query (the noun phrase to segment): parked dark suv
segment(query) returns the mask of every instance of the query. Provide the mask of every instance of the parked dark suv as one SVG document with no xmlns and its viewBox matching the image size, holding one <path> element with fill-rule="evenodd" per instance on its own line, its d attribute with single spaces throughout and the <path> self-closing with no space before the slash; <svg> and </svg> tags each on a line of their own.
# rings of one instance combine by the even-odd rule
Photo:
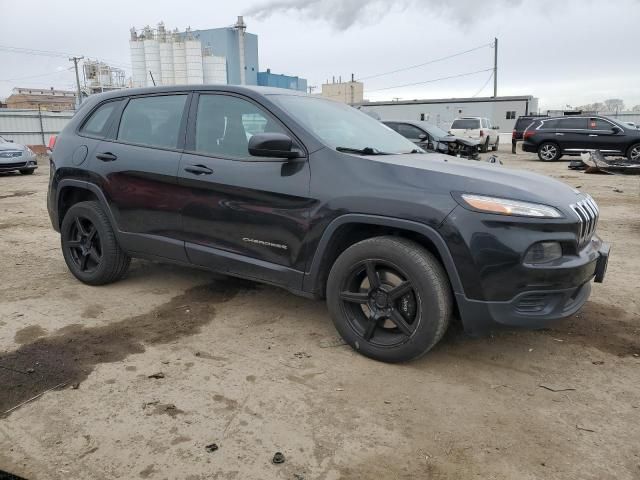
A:
<svg viewBox="0 0 640 480">
<path fill-rule="evenodd" d="M 625 156 L 631 161 L 640 163 L 640 131 L 609 118 L 597 116 L 565 116 L 536 120 L 527 128 L 523 135 L 524 141 L 522 148 L 527 152 L 536 152 L 541 161 L 557 161 L 564 155 L 577 155 L 589 150 L 599 150 L 604 156 Z"/>
<path fill-rule="evenodd" d="M 58 137 L 52 153 L 48 208 L 53 227 L 61 233 L 62 254 L 71 272 L 83 282 L 97 286 L 123 277 L 133 256 L 197 266 L 276 285 L 310 298 L 326 298 L 335 326 L 349 345 L 369 357 L 392 362 L 417 358 L 440 341 L 453 314 L 460 316 L 466 329 L 477 334 L 496 324 L 538 327 L 576 312 L 590 296 L 590 280 L 603 281 L 609 249 L 595 234 L 599 209 L 589 196 L 547 177 L 487 164 L 472 163 L 443 155 L 415 153 L 415 145 L 372 118 L 348 106 L 288 90 L 224 86 L 194 86 L 122 90 L 90 97 Z"/>
</svg>

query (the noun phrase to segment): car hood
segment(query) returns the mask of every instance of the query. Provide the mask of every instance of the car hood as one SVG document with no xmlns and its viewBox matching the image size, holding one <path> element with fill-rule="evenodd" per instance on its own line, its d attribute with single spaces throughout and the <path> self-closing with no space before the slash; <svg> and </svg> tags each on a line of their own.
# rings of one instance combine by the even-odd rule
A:
<svg viewBox="0 0 640 480">
<path fill-rule="evenodd" d="M 422 176 L 425 185 L 445 186 L 450 192 L 461 192 L 500 197 L 533 202 L 554 206 L 567 213 L 570 205 L 579 199 L 580 192 L 564 183 L 546 176 L 522 170 L 508 168 L 501 165 L 469 160 L 462 160 L 442 154 L 405 154 L 403 155 L 383 155 L 370 158 L 374 161 L 383 163 L 398 169 L 411 169 L 410 174 L 418 181 Z"/>
<path fill-rule="evenodd" d="M 12 142 L 9 142 L 5 143 L 0 143 L 0 151 L 25 151 L 26 147 L 20 144 L 10 143 Z"/>
</svg>

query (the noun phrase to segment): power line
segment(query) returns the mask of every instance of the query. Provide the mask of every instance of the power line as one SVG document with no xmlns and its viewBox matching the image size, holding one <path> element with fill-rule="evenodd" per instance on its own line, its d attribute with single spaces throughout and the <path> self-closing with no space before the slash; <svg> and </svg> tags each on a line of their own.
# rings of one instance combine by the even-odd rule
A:
<svg viewBox="0 0 640 480">
<path fill-rule="evenodd" d="M 33 78 L 48 76 L 63 73 L 70 71 L 74 67 L 69 67 L 71 68 L 66 68 L 62 70 L 58 70 L 51 72 L 33 75 L 21 77 L 14 78 L 10 79 L 6 79 L 0 80 L 0 82 L 9 83 L 22 80 Z"/>
<path fill-rule="evenodd" d="M 485 44 L 467 50 L 452 54 L 447 56 L 434 59 L 423 63 L 410 66 L 386 72 L 381 73 L 359 78 L 359 81 L 375 78 L 409 70 L 417 68 L 452 58 L 459 56 L 488 47 L 493 46 L 493 42 Z"/>
<path fill-rule="evenodd" d="M 9 53 L 13 53 L 30 55 L 47 56 L 57 58 L 65 58 L 74 57 L 79 55 L 67 52 L 53 51 L 33 49 L 30 48 L 16 47 L 4 45 L 0 45 L 0 51 L 4 51 Z M 109 59 L 101 59 L 106 62 L 115 66 L 119 65 L 122 66 L 130 67 L 131 63 L 110 61 Z"/>
<path fill-rule="evenodd" d="M 494 76 L 494 72 L 492 71 L 487 79 L 483 85 L 472 97 L 472 98 L 476 97 L 485 89 L 489 82 L 493 77 Z"/>
<path fill-rule="evenodd" d="M 444 80 L 463 77 L 485 72 L 493 70 L 493 67 L 491 67 L 486 69 L 470 72 L 449 76 L 418 82 L 406 84 L 387 87 L 371 90 L 367 90 L 368 93 L 385 90 L 400 88 L 411 86 L 426 84 Z"/>
</svg>

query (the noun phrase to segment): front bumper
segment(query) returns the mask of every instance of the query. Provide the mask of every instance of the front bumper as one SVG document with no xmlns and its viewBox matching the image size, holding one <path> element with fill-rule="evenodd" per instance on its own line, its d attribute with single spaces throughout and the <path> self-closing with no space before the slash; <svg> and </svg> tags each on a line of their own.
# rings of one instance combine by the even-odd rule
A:
<svg viewBox="0 0 640 480">
<path fill-rule="evenodd" d="M 33 156 L 24 155 L 22 156 L 16 157 L 9 159 L 4 159 L 0 160 L 0 172 L 7 172 L 23 170 L 32 170 L 37 168 L 37 158 L 34 154 Z"/>
<path fill-rule="evenodd" d="M 543 328 L 556 321 L 573 315 L 584 305 L 590 296 L 592 280 L 597 283 L 602 283 L 606 273 L 610 249 L 610 245 L 606 243 L 600 243 L 596 258 L 577 268 L 576 272 L 582 280 L 586 272 L 588 279 L 579 285 L 569 288 L 549 290 L 540 290 L 534 289 L 520 293 L 508 301 L 485 301 L 469 299 L 463 293 L 456 293 L 456 299 L 465 330 L 472 335 L 482 335 L 500 326 L 532 328 Z"/>
</svg>

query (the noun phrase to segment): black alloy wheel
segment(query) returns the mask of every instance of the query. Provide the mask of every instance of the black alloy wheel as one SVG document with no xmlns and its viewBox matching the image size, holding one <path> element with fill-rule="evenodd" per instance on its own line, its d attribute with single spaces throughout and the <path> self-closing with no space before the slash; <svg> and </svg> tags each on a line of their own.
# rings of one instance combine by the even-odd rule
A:
<svg viewBox="0 0 640 480">
<path fill-rule="evenodd" d="M 69 250 L 70 255 L 78 270 L 85 273 L 91 273 L 98 269 L 102 261 L 102 246 L 99 234 L 97 228 L 88 218 L 77 216 L 73 224 L 69 233 L 69 238 L 66 242 L 66 246 Z"/>
</svg>

